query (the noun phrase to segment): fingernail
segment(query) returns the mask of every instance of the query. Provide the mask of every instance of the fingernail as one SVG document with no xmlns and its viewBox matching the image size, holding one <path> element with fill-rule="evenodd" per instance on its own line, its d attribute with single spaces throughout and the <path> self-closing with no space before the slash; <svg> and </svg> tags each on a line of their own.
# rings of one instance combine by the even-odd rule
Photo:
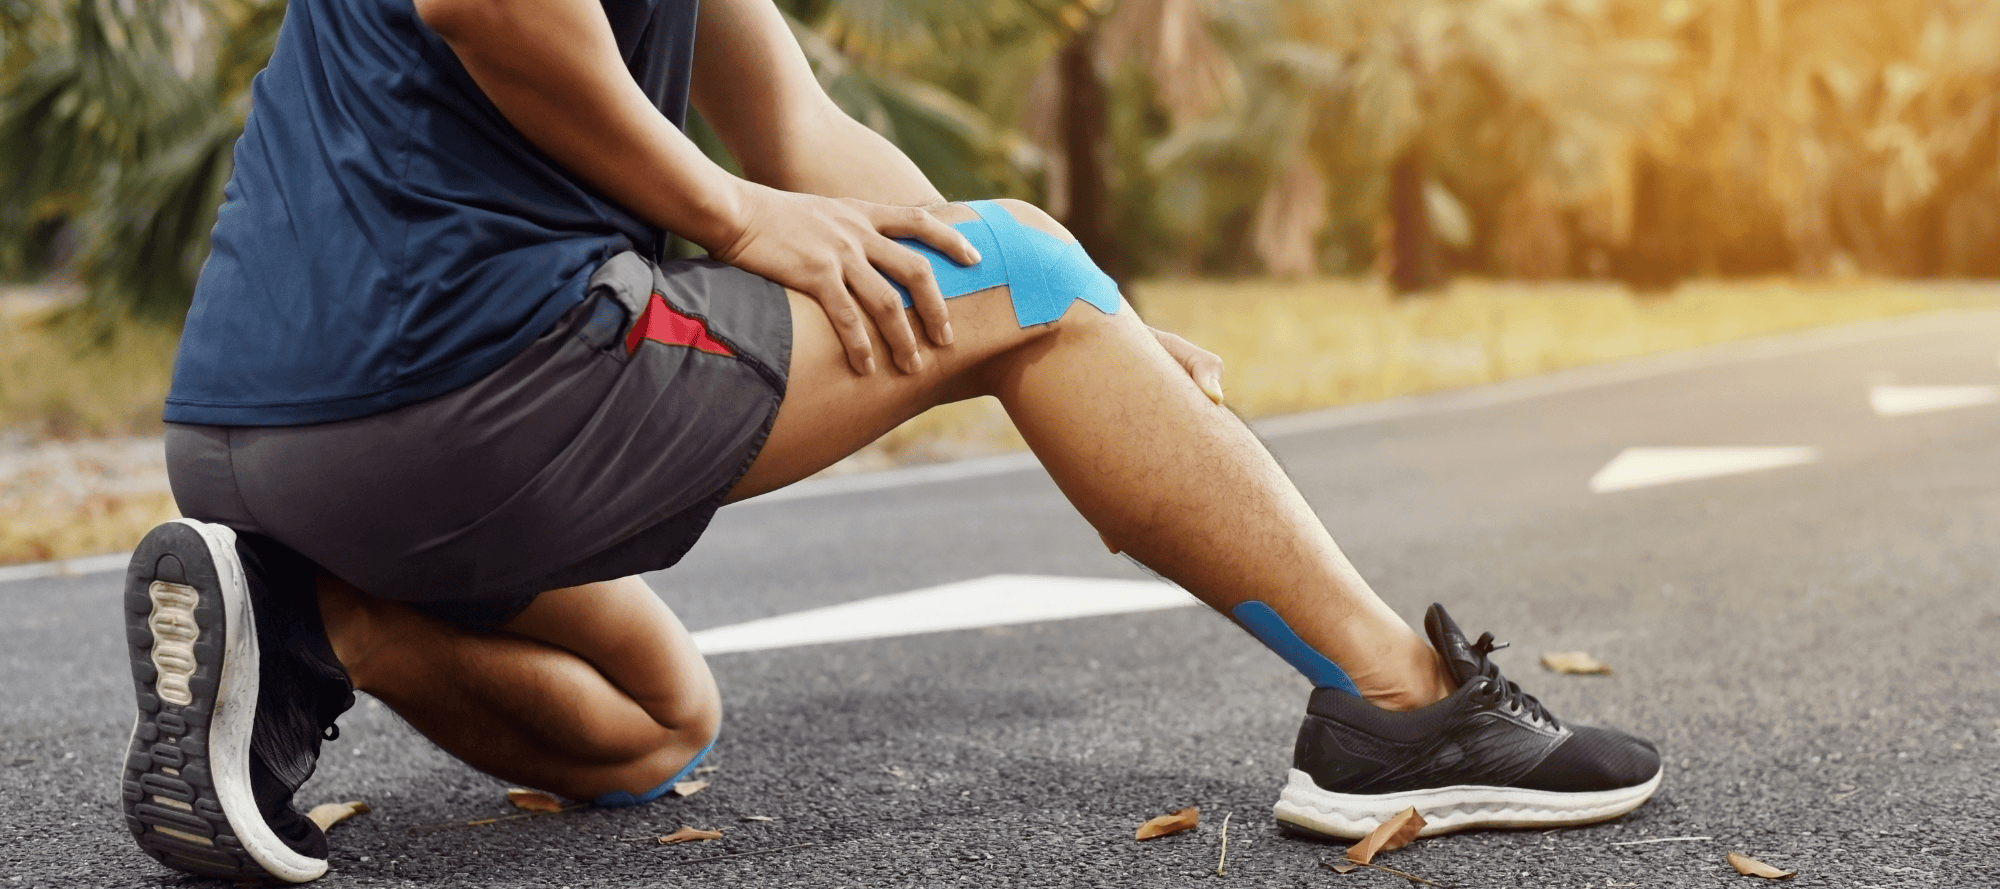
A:
<svg viewBox="0 0 2000 889">
<path fill-rule="evenodd" d="M 955 336 L 952 327 L 948 321 L 941 328 L 942 345 L 951 345 L 955 340 Z"/>
<path fill-rule="evenodd" d="M 1215 404 L 1220 405 L 1224 402 L 1224 395 L 1221 386 L 1217 383 L 1210 381 L 1206 381 L 1201 386 L 1202 390 Z"/>
<path fill-rule="evenodd" d="M 871 355 L 864 359 L 862 371 L 864 375 L 872 375 L 877 370 L 877 364 L 874 357 Z"/>
<path fill-rule="evenodd" d="M 974 265 L 978 265 L 983 261 L 982 256 L 976 248 L 967 247 L 972 257 L 971 264 Z"/>
</svg>

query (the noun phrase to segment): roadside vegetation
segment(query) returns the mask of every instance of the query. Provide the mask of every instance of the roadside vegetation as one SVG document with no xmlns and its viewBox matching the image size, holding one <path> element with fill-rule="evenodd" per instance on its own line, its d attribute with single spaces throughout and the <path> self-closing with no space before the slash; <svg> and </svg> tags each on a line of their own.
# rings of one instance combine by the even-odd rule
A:
<svg viewBox="0 0 2000 889">
<path fill-rule="evenodd" d="M 903 148 L 951 198 L 1012 196 L 1046 205 L 1122 283 L 1164 277 L 1382 277 L 1398 294 L 1437 291 L 1454 278 L 1620 280 L 1638 290 L 1661 291 L 1684 279 L 1773 275 L 1795 278 L 2000 276 L 2000 53 L 2000 5 L 1962 0 L 1772 2 L 1744 0 L 779 0 L 821 80 L 837 103 Z M 284 0 L 14 0 L 0 5 L 0 211 L 0 275 L 27 276 L 59 264 L 77 276 L 92 304 L 171 320 L 184 311 L 258 71 L 284 14 Z"/>
<path fill-rule="evenodd" d="M 174 325 L 108 316 L 88 316 L 24 296 L 10 302 L 0 287 L 0 436 L 22 444 L 41 441 L 104 438 L 157 434 L 161 428 L 159 414 L 167 390 L 178 333 Z"/>
</svg>

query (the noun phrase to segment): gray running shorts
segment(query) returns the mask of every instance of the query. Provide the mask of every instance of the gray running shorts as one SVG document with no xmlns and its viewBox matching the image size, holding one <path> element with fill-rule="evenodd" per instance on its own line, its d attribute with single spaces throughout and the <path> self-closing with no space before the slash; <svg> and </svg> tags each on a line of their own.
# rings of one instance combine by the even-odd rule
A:
<svg viewBox="0 0 2000 889">
<path fill-rule="evenodd" d="M 790 307 L 781 286 L 740 270 L 704 259 L 656 265 L 627 252 L 611 259 L 592 277 L 587 298 L 514 359 L 474 383 L 433 399 L 361 419 L 291 427 L 228 427 L 169 424 L 165 438 L 172 490 L 183 515 L 274 538 L 369 594 L 402 601 L 469 630 L 496 630 L 542 591 L 661 569 L 676 563 L 696 540 L 765 442 L 784 394 L 791 347 Z"/>
</svg>

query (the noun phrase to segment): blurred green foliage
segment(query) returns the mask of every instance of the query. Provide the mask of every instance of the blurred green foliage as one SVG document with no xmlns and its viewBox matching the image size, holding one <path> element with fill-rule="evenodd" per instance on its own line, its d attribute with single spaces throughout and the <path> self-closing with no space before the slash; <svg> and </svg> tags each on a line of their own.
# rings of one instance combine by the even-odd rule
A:
<svg viewBox="0 0 2000 889">
<path fill-rule="evenodd" d="M 154 317 L 175 317 L 185 310 L 227 175 L 229 153 L 248 111 L 247 84 L 268 57 L 284 5 L 264 0 L 11 0 L 6 7 L 0 71 L 6 86 L 0 105 L 0 165 L 10 172 L 0 189 L 0 267 L 19 273 L 47 260 L 28 251 L 46 245 L 55 222 L 74 226 L 76 272 L 92 305 Z"/>
<path fill-rule="evenodd" d="M 1117 274 L 1310 275 L 1380 272 L 1402 291 L 1431 289 L 1457 271 L 1516 278 L 1611 277 L 1658 287 L 1689 275 L 1796 274 L 2000 275 L 2000 5 L 1978 0 L 1119 0 L 780 0 L 824 87 L 845 110 L 904 148 L 950 198 L 1010 195 L 1045 203 Z M 284 8 L 281 0 L 0 0 L 0 274 L 36 274 L 65 240 L 74 244 L 70 265 L 94 303 L 170 319 L 184 310 L 248 103 L 247 83 L 266 58 Z"/>
</svg>

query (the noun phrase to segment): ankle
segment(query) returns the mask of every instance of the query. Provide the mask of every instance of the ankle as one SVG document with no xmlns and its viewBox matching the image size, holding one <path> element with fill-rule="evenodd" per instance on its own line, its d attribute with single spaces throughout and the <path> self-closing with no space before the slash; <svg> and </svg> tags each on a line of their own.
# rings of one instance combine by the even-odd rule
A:
<svg viewBox="0 0 2000 889">
<path fill-rule="evenodd" d="M 1413 643 L 1399 646 L 1400 650 L 1376 660 L 1388 668 L 1352 676 L 1363 699 L 1380 708 L 1395 711 L 1408 711 L 1428 706 L 1442 700 L 1456 689 L 1443 659 L 1420 639 Z"/>
<path fill-rule="evenodd" d="M 1381 709 L 1393 711 L 1409 711 L 1423 708 L 1443 699 L 1449 693 L 1440 693 L 1433 689 L 1400 688 L 1373 692 L 1364 691 L 1363 698 L 1369 703 Z"/>
</svg>

